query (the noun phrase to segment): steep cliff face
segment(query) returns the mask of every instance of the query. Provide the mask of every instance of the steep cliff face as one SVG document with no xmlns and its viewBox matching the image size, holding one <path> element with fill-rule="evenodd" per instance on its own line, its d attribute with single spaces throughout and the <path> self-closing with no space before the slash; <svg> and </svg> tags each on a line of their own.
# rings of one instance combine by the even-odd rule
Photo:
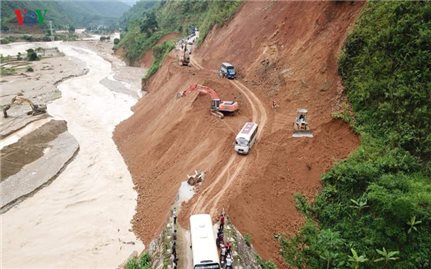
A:
<svg viewBox="0 0 431 269">
<path fill-rule="evenodd" d="M 337 56 L 348 30 L 360 12 L 363 3 L 303 2 L 245 2 L 231 21 L 211 31 L 200 48 L 192 56 L 193 67 L 179 67 L 173 53 L 165 61 L 162 67 L 145 86 L 149 92 L 136 106 L 134 115 L 117 127 L 114 137 L 128 165 L 139 193 L 137 213 L 134 220 L 134 229 L 146 243 L 160 233 L 181 181 L 195 169 L 205 170 L 207 175 L 194 198 L 184 205 L 180 220 L 181 226 L 188 227 L 187 219 L 191 213 L 209 212 L 214 215 L 224 207 L 241 233 L 251 235 L 253 244 L 262 257 L 276 259 L 281 266 L 277 243 L 273 238 L 274 233 L 294 234 L 303 222 L 303 217 L 296 211 L 293 194 L 301 193 L 312 199 L 320 189 L 320 176 L 338 160 L 345 158 L 359 144 L 359 140 L 345 123 L 332 119 L 331 112 L 335 111 L 343 98 L 343 90 L 337 72 Z M 222 120 L 209 115 L 210 100 L 208 96 L 194 95 L 177 99 L 176 92 L 183 90 L 192 83 L 200 83 L 214 88 L 224 100 L 236 99 L 240 105 L 240 113 L 233 117 L 226 117 Z M 247 120 L 254 120 L 261 124 L 262 129 L 256 145 L 248 156 L 237 156 L 232 146 L 235 135 Z M 314 132 L 314 138 L 291 138 L 296 109 L 301 107 L 309 109 L 310 125 Z M 231 62 L 239 71 L 238 80 L 233 82 L 217 77 L 217 70 L 223 61 Z M 270 107 L 273 99 L 280 105 L 275 111 Z"/>
</svg>

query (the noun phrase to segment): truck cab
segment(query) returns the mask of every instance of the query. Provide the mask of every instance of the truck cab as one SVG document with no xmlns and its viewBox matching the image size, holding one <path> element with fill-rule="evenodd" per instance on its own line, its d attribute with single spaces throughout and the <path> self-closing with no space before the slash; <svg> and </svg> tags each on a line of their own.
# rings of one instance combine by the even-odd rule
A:
<svg viewBox="0 0 431 269">
<path fill-rule="evenodd" d="M 222 62 L 219 73 L 221 77 L 227 77 L 229 79 L 234 79 L 236 76 L 236 72 L 234 66 L 229 63 L 225 63 L 227 62 L 223 63 Z"/>
</svg>

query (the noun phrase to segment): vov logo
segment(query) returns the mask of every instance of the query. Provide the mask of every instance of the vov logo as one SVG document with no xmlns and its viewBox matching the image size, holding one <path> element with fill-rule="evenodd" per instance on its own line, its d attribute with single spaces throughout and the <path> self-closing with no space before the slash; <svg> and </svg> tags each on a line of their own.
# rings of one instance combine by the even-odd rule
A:
<svg viewBox="0 0 431 269">
<path fill-rule="evenodd" d="M 40 26 L 42 26 L 46 15 L 47 11 L 46 9 L 43 10 L 37 9 L 33 11 L 31 10 L 23 10 L 17 9 L 16 8 L 15 13 L 19 26 L 21 26 L 24 24 L 29 25 L 33 25 L 39 22 Z"/>
</svg>

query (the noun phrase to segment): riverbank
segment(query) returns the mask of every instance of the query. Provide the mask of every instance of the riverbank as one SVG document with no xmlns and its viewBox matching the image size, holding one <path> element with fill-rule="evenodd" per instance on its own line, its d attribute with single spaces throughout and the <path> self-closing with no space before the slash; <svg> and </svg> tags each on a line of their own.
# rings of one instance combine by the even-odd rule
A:
<svg viewBox="0 0 431 269">
<path fill-rule="evenodd" d="M 61 61 L 72 61 L 88 71 L 85 75 L 60 82 L 58 86 L 62 97 L 48 104 L 48 112 L 54 119 L 67 121 L 69 133 L 78 141 L 80 149 L 75 158 L 53 182 L 1 215 L 3 228 L 2 243 L 3 254 L 2 265 L 6 267 L 75 268 L 110 268 L 118 266 L 134 251 L 142 251 L 145 245 L 132 233 L 130 221 L 135 213 L 136 197 L 130 174 L 112 139 L 112 131 L 118 123 L 132 114 L 131 107 L 137 100 L 136 95 L 140 88 L 134 88 L 136 80 L 140 82 L 140 76 L 131 80 L 115 80 L 122 72 L 98 55 L 102 52 L 85 48 L 75 43 L 52 42 L 49 46 L 55 44 L 65 56 Z M 122 84 L 127 92 L 112 91 Z M 29 85 L 34 81 L 29 79 Z"/>
</svg>

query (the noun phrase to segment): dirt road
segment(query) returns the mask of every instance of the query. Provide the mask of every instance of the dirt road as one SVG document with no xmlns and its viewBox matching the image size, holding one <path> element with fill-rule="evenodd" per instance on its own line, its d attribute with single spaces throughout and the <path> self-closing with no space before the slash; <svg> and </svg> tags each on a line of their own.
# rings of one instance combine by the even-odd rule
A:
<svg viewBox="0 0 431 269">
<path fill-rule="evenodd" d="M 130 221 L 135 211 L 137 196 L 128 170 L 112 139 L 112 132 L 117 123 L 133 114 L 130 108 L 137 100 L 121 93 L 111 91 L 100 82 L 113 74 L 111 64 L 104 60 L 93 51 L 66 44 L 55 44 L 68 56 L 83 62 L 90 71 L 85 76 L 73 78 L 58 85 L 63 97 L 48 105 L 48 111 L 54 118 L 67 120 L 69 131 L 80 143 L 80 151 L 74 160 L 55 181 L 48 186 L 2 215 L 2 265 L 6 268 L 18 267 L 25 268 L 114 268 L 124 261 L 134 250 L 141 251 L 144 246 L 131 231 Z"/>
<path fill-rule="evenodd" d="M 240 156 L 234 152 L 233 152 L 231 156 L 215 179 L 207 188 L 202 191 L 196 202 L 192 207 L 192 213 L 209 213 L 213 216 L 215 216 L 218 210 L 217 206 L 219 201 L 235 180 L 236 177 L 243 168 L 247 164 L 247 160 L 245 156 Z M 254 93 L 238 80 L 230 80 L 230 83 L 234 85 L 246 98 L 252 109 L 252 121 L 259 123 L 259 128 L 257 136 L 257 141 L 260 139 L 268 118 L 264 104 L 260 100 Z M 191 60 L 192 64 L 199 70 L 204 70 L 205 68 L 193 57 Z M 214 189 L 221 184 L 222 188 L 214 192 Z"/>
</svg>

